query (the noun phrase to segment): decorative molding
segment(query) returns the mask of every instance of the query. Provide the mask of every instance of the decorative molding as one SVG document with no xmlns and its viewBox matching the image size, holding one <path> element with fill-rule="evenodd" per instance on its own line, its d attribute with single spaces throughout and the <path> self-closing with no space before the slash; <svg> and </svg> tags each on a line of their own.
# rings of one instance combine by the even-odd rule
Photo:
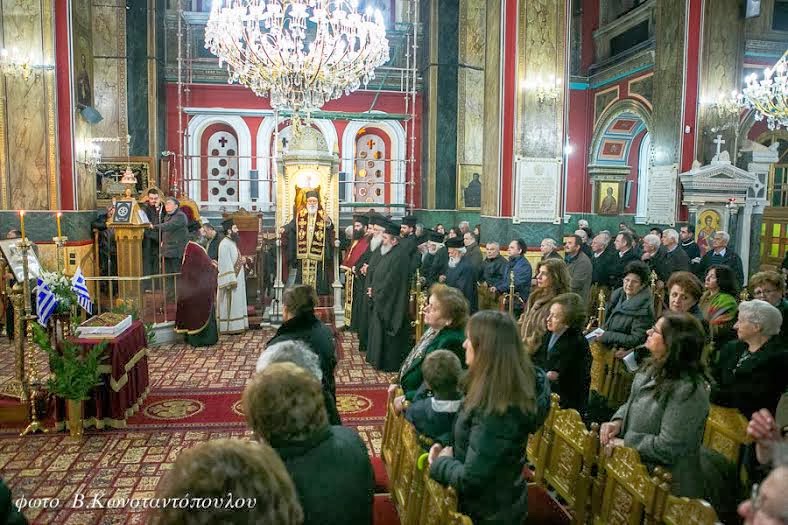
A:
<svg viewBox="0 0 788 525">
<path fill-rule="evenodd" d="M 628 96 L 639 100 L 644 103 L 649 110 L 653 109 L 651 101 L 653 97 L 653 88 L 654 74 L 652 70 L 649 73 L 632 79 L 627 82 L 627 88 Z M 650 83 L 650 89 L 648 84 L 646 82 Z M 641 88 L 641 92 L 637 90 Z M 636 87 L 639 83 L 640 86 Z"/>
<path fill-rule="evenodd" d="M 619 98 L 620 91 L 617 85 L 594 94 L 594 128 L 596 128 L 601 118 L 609 108 L 613 106 Z M 612 93 L 612 97 L 608 96 Z"/>
</svg>

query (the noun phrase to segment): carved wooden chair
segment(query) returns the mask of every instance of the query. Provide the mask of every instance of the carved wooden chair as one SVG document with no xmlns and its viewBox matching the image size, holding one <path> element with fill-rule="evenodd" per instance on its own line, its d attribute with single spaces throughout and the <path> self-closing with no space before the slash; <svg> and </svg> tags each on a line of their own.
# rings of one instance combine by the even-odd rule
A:
<svg viewBox="0 0 788 525">
<path fill-rule="evenodd" d="M 593 423 L 590 430 L 587 429 L 579 413 L 574 408 L 556 411 L 552 426 L 550 449 L 544 475 L 545 480 L 566 502 L 571 510 L 574 524 L 586 524 L 591 504 L 592 469 L 598 460 L 599 441 L 598 424 Z"/>
<path fill-rule="evenodd" d="M 634 374 L 628 370 L 622 359 L 615 358 L 615 354 L 618 348 L 614 348 L 611 353 L 613 355 L 612 364 L 607 370 L 609 375 L 606 379 L 609 381 L 606 396 L 608 400 L 608 407 L 616 409 L 626 402 L 629 395 L 634 377 Z"/>
<path fill-rule="evenodd" d="M 598 341 L 593 341 L 590 345 L 590 349 L 592 357 L 591 376 L 590 390 L 597 392 L 602 398 L 608 398 L 613 379 L 613 367 L 616 360 L 613 350 Z"/>
<path fill-rule="evenodd" d="M 656 507 L 659 479 L 650 476 L 647 469 L 640 460 L 639 454 L 633 449 L 625 447 L 616 447 L 609 458 L 602 447 L 600 455 L 600 467 L 595 486 L 592 509 L 595 525 L 619 524 L 624 525 L 656 525 Z"/>
<path fill-rule="evenodd" d="M 748 420 L 735 408 L 729 408 L 716 405 L 711 405 L 704 432 L 703 443 L 706 447 L 719 453 L 738 467 L 741 481 L 747 485 L 748 475 L 742 461 L 745 447 L 753 442 L 747 433 Z"/>
<path fill-rule="evenodd" d="M 458 504 L 457 494 L 453 488 L 444 486 L 429 477 L 429 472 L 425 469 L 425 479 L 424 492 L 421 510 L 421 516 L 420 525 L 445 525 L 449 519 L 449 515 L 457 514 Z"/>
<path fill-rule="evenodd" d="M 397 507 L 401 523 L 405 525 L 415 525 L 419 523 L 425 473 L 418 469 L 418 459 L 424 452 L 420 444 L 416 430 L 411 423 L 406 420 L 401 423 L 400 440 L 400 451 L 397 458 L 398 465 L 396 467 L 397 477 L 392 480 L 392 491 L 393 499 Z"/>
<path fill-rule="evenodd" d="M 381 456 L 386 465 L 387 472 L 390 480 L 394 481 L 395 457 L 396 450 L 399 446 L 402 427 L 405 421 L 403 416 L 395 412 L 393 403 L 393 399 L 402 394 L 402 390 L 398 388 L 387 404 L 387 411 L 385 419 L 381 449 Z"/>
<path fill-rule="evenodd" d="M 542 427 L 528 437 L 526 445 L 526 458 L 534 467 L 534 473 L 531 481 L 537 483 L 541 483 L 544 476 L 546 463 L 550 449 L 551 437 L 551 429 L 555 416 L 559 409 L 560 398 L 558 394 L 552 393 L 549 411 Z"/>
<path fill-rule="evenodd" d="M 657 489 L 657 502 L 656 506 L 657 522 L 661 525 L 721 525 L 714 509 L 709 503 L 701 499 L 692 499 L 684 497 L 678 497 L 670 494 L 671 474 L 661 467 L 657 467 L 653 472 L 659 482 Z"/>
<path fill-rule="evenodd" d="M 449 512 L 449 515 L 445 525 L 473 525 L 472 520 L 467 515 L 461 514 L 457 512 Z"/>
</svg>

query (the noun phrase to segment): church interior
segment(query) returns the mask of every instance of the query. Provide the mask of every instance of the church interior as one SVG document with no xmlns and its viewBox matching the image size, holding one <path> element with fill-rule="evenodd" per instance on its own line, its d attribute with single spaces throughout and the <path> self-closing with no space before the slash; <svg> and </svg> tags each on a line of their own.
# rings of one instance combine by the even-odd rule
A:
<svg viewBox="0 0 788 525">
<path fill-rule="evenodd" d="M 649 523 L 653 524 L 788 523 L 788 42 L 788 0 L 0 0 L 0 306 L 0 523 L 291 523 L 296 524 Z M 209 502 L 204 507 L 162 510 L 162 498 L 188 502 L 190 496 Z M 447 427 L 441 439 L 420 426 L 419 415 Z M 227 493 L 257 501 L 248 507 L 219 504 Z M 270 428 L 289 425 L 287 445 Z M 312 386 L 321 401 L 310 416 Z M 435 385 L 452 379 L 454 395 Z M 696 386 L 679 401 L 686 381 Z M 336 510 L 359 508 L 356 518 Z"/>
</svg>

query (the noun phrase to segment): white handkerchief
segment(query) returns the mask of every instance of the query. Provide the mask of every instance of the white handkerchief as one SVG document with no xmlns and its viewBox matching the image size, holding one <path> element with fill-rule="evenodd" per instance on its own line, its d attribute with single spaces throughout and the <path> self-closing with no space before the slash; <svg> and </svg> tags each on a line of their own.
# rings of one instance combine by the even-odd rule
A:
<svg viewBox="0 0 788 525">
<path fill-rule="evenodd" d="M 589 333 L 585 336 L 588 341 L 592 342 L 606 332 L 601 328 L 596 328 L 596 329 Z"/>
</svg>

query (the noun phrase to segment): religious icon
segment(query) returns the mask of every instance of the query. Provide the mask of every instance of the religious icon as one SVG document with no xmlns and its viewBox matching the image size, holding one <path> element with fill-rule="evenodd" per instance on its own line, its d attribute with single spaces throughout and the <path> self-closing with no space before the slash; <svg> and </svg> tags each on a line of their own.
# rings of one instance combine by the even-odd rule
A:
<svg viewBox="0 0 788 525">
<path fill-rule="evenodd" d="M 697 244 L 703 256 L 711 247 L 711 241 L 716 231 L 720 230 L 721 218 L 719 212 L 712 209 L 708 209 L 701 212 L 698 216 L 696 228 Z"/>
<path fill-rule="evenodd" d="M 92 97 L 92 92 L 90 76 L 88 70 L 87 59 L 85 54 L 81 54 L 80 59 L 79 70 L 77 76 L 77 103 L 84 106 L 91 107 L 93 106 Z"/>
<path fill-rule="evenodd" d="M 597 196 L 598 202 L 597 209 L 597 213 L 601 215 L 616 215 L 620 212 L 619 205 L 619 198 L 620 184 L 616 182 L 600 182 L 598 188 Z"/>
<path fill-rule="evenodd" d="M 479 209 L 481 206 L 481 193 L 482 189 L 481 182 L 481 175 L 482 167 L 477 165 L 461 165 L 457 189 L 457 201 L 460 209 Z"/>
<path fill-rule="evenodd" d="M 21 250 L 16 246 L 20 239 L 10 239 L 0 241 L 0 250 L 8 263 L 9 267 L 13 273 L 16 280 L 20 283 L 24 278 L 24 263 Z M 41 274 L 41 268 L 34 246 L 27 251 L 28 267 L 28 277 L 32 280 L 37 279 Z"/>
</svg>

